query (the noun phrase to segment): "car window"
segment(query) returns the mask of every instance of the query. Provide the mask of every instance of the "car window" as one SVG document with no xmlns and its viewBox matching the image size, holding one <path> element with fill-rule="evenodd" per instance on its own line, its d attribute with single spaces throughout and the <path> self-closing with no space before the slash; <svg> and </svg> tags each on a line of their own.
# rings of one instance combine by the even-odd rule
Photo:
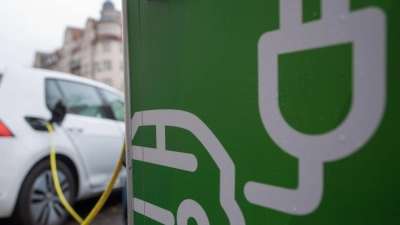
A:
<svg viewBox="0 0 400 225">
<path fill-rule="evenodd" d="M 52 110 L 56 104 L 61 98 L 62 100 L 62 95 L 55 81 L 56 80 L 46 80 L 46 104 L 49 109 Z"/>
<path fill-rule="evenodd" d="M 122 98 L 117 95 L 107 91 L 103 90 L 102 91 L 106 99 L 109 104 L 112 111 L 116 120 L 120 121 L 124 121 L 124 102 Z"/>
<path fill-rule="evenodd" d="M 70 113 L 80 115 L 101 118 L 107 118 L 106 110 L 102 100 L 96 88 L 92 86 L 75 82 L 65 81 L 60 79 L 58 82 L 63 93 L 65 98 L 66 104 Z"/>
</svg>

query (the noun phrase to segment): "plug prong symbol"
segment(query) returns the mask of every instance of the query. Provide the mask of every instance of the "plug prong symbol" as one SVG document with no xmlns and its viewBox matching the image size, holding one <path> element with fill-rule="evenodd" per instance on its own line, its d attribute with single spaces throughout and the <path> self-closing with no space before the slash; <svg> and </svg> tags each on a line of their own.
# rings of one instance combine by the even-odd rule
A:
<svg viewBox="0 0 400 225">
<path fill-rule="evenodd" d="M 322 20 L 302 24 L 302 0 L 280 0 L 280 30 L 265 33 L 260 37 L 258 45 L 259 107 L 262 121 L 268 134 L 281 149 L 299 160 L 298 185 L 297 189 L 289 189 L 252 181 L 246 184 L 244 190 L 247 201 L 260 206 L 295 215 L 304 215 L 313 212 L 319 205 L 323 196 L 323 170 L 324 162 L 334 161 L 348 156 L 359 150 L 373 135 L 379 126 L 384 113 L 386 101 L 386 20 L 384 12 L 380 8 L 370 7 L 352 12 L 349 9 L 349 0 L 322 0 Z M 282 115 L 279 107 L 278 84 L 278 55 L 283 54 L 337 45 L 352 43 L 352 104 L 346 117 L 337 127 L 326 133 L 315 135 L 306 134 L 294 129 L 287 123 Z M 344 137 L 347 141 L 340 141 Z"/>
</svg>

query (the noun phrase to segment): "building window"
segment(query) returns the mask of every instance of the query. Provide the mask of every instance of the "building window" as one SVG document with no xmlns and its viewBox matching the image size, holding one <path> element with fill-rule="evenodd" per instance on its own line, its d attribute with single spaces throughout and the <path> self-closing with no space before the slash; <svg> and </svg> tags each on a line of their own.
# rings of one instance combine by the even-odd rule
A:
<svg viewBox="0 0 400 225">
<path fill-rule="evenodd" d="M 107 78 L 103 80 L 104 83 L 108 85 L 112 86 L 112 79 L 108 78 Z"/>
<path fill-rule="evenodd" d="M 112 65 L 111 61 L 110 61 L 106 60 L 108 61 L 104 61 L 104 70 L 108 71 L 112 69 Z"/>
<path fill-rule="evenodd" d="M 89 65 L 90 64 L 86 64 L 82 66 L 84 67 L 83 68 L 82 75 L 90 74 L 89 73 L 89 68 L 90 70 Z"/>
<path fill-rule="evenodd" d="M 125 62 L 121 61 L 120 66 L 121 71 L 124 71 L 124 63 Z"/>
<path fill-rule="evenodd" d="M 111 46 L 109 42 L 104 42 L 103 45 L 103 51 L 106 52 L 110 52 L 111 50 Z"/>
<path fill-rule="evenodd" d="M 101 72 L 101 68 L 100 63 L 96 62 L 95 61 L 94 66 L 96 72 Z"/>
</svg>

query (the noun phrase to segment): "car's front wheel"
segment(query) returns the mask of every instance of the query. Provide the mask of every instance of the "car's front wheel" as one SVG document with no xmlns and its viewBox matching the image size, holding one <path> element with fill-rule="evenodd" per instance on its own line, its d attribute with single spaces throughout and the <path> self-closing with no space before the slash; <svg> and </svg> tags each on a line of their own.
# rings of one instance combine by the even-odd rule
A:
<svg viewBox="0 0 400 225">
<path fill-rule="evenodd" d="M 28 175 L 21 189 L 19 198 L 16 206 L 15 217 L 20 223 L 28 225 L 60 225 L 64 223 L 68 217 L 68 213 L 63 206 L 56 192 L 53 182 L 51 173 L 49 160 L 44 160 L 37 164 Z M 68 167 L 61 161 L 57 160 L 57 172 L 62 190 L 68 202 L 72 205 L 74 202 L 76 191 L 76 187 L 74 178 Z"/>
</svg>

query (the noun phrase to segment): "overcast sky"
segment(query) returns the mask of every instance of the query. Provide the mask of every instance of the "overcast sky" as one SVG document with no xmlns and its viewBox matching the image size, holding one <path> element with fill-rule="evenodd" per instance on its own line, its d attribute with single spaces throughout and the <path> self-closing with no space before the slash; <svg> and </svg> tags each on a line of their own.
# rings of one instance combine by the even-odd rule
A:
<svg viewBox="0 0 400 225">
<path fill-rule="evenodd" d="M 0 0 L 0 64 L 4 66 L 33 66 L 35 50 L 51 52 L 62 46 L 64 32 L 67 26 L 83 28 L 88 17 L 99 19 L 102 6 L 105 0 Z M 121 11 L 121 0 L 112 0 L 117 10 Z"/>
</svg>

